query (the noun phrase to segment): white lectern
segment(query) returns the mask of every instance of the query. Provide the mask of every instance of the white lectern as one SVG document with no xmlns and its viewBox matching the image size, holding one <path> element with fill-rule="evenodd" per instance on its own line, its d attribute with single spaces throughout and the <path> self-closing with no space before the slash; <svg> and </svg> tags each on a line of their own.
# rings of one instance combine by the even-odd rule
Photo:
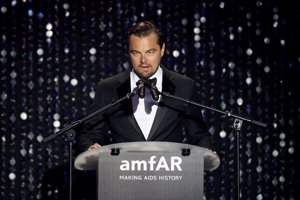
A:
<svg viewBox="0 0 300 200">
<path fill-rule="evenodd" d="M 87 151 L 77 156 L 75 160 L 75 168 L 81 170 L 97 170 L 98 182 L 98 200 L 183 200 L 203 200 L 203 186 L 204 170 L 212 171 L 218 167 L 220 163 L 220 159 L 215 153 L 210 150 L 203 148 L 197 146 L 179 143 L 163 142 L 131 142 L 129 143 L 120 143 L 103 146 L 100 148 Z"/>
</svg>

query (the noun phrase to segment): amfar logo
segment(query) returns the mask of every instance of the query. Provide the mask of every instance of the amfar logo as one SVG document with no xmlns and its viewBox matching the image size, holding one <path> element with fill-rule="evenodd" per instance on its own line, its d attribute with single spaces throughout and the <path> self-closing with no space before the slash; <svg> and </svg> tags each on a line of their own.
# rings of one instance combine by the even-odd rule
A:
<svg viewBox="0 0 300 200">
<path fill-rule="evenodd" d="M 157 160 L 156 156 L 151 156 L 149 160 L 133 160 L 129 161 L 127 160 L 123 160 L 121 161 L 120 170 L 123 171 L 142 171 L 140 170 L 147 171 L 158 171 L 163 169 L 167 171 L 173 171 L 177 170 L 178 171 L 182 171 L 181 165 L 182 161 L 183 160 L 179 157 L 175 156 L 170 156 L 169 164 L 164 156 L 162 156 L 158 159 Z"/>
</svg>

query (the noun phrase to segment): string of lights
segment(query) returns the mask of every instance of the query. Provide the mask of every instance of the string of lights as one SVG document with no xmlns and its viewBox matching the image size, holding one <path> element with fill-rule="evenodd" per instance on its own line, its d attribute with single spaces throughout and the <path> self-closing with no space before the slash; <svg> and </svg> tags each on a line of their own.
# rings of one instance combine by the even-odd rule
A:
<svg viewBox="0 0 300 200">
<path fill-rule="evenodd" d="M 26 0 L 0 0 L 0 30 L 1 35 L 0 56 L 0 96 L 1 114 L 0 199 L 66 199 L 68 187 L 68 147 L 64 136 L 45 144 L 42 139 L 87 114 L 87 109 L 95 95 L 95 87 L 101 80 L 131 67 L 127 54 L 126 31 L 131 24 L 139 20 L 150 20 L 160 28 L 165 35 L 166 43 L 166 54 L 162 61 L 166 67 L 196 80 L 199 97 L 199 103 L 262 121 L 268 124 L 266 129 L 245 123 L 242 128 L 240 137 L 241 197 L 248 200 L 279 199 L 295 200 L 298 181 L 296 171 L 296 150 L 299 145 L 299 127 L 300 115 L 299 92 L 293 82 L 300 78 L 300 52 L 294 50 L 297 46 L 300 27 L 297 23 L 300 19 L 299 12 L 293 4 L 265 0 L 247 1 L 221 0 L 185 1 L 175 0 L 121 1 L 89 0 L 75 1 L 44 0 L 40 1 Z M 232 126 L 232 122 L 216 113 L 203 109 L 202 112 L 208 126 L 214 148 L 220 156 L 221 164 L 217 170 L 205 174 L 205 199 L 235 199 L 236 189 L 236 136 Z"/>
</svg>

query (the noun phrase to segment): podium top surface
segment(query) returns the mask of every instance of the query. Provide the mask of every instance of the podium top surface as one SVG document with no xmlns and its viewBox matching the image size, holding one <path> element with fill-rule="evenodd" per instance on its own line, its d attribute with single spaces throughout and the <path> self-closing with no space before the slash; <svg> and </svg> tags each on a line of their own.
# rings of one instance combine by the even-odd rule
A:
<svg viewBox="0 0 300 200">
<path fill-rule="evenodd" d="M 153 142 L 146 141 L 142 142 L 137 142 L 119 143 L 103 146 L 99 148 L 86 151 L 77 156 L 74 164 L 76 169 L 83 170 L 97 170 L 98 161 L 102 157 L 98 158 L 100 153 L 109 152 L 109 153 L 114 149 L 119 149 L 120 152 L 150 152 L 154 153 L 157 152 L 167 152 L 165 153 L 177 152 L 181 155 L 182 149 L 189 149 L 190 152 L 201 153 L 204 155 L 204 170 L 212 171 L 218 168 L 220 164 L 220 160 L 217 154 L 207 148 L 203 148 L 198 146 L 180 143 L 166 142 Z"/>
</svg>

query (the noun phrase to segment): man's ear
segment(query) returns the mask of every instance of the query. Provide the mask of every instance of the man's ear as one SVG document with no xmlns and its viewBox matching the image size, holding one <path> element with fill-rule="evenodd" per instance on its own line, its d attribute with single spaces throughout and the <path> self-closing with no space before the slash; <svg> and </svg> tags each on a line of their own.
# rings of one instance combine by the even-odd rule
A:
<svg viewBox="0 0 300 200">
<path fill-rule="evenodd" d="M 161 56 L 162 58 L 165 52 L 165 43 L 163 43 L 161 50 Z"/>
</svg>

